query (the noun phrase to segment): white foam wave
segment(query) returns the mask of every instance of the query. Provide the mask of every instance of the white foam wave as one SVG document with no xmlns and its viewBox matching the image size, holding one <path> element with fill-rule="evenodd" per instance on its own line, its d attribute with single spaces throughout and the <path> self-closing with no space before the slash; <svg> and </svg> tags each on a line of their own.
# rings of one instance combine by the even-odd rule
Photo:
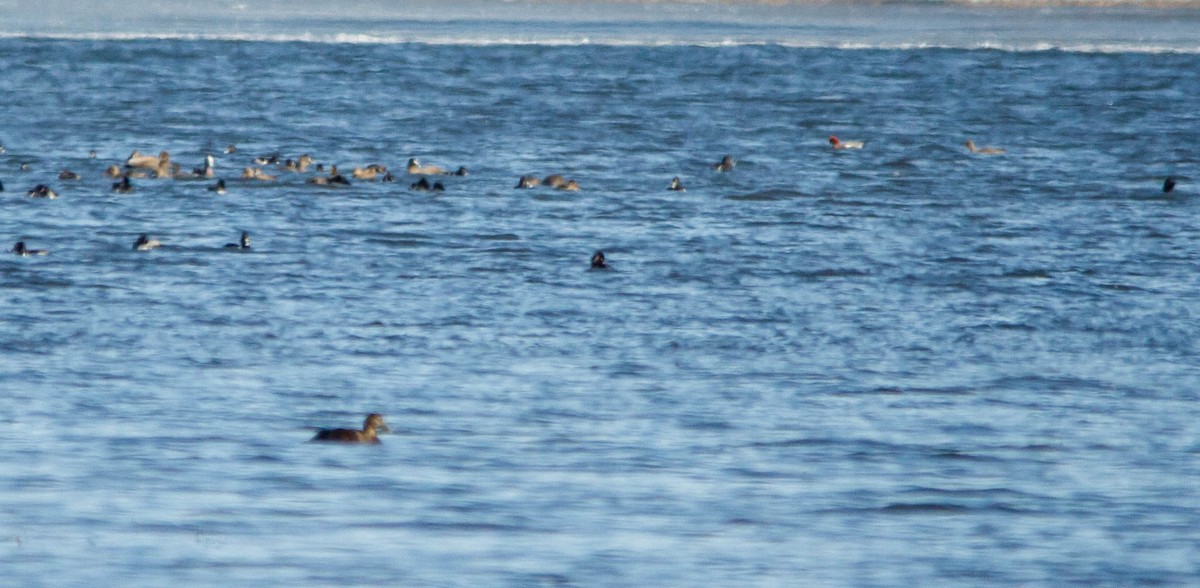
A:
<svg viewBox="0 0 1200 588">
<path fill-rule="evenodd" d="M 960 50 L 991 50 L 1011 52 L 1032 52 L 1055 51 L 1107 54 L 1126 53 L 1159 54 L 1200 54 L 1200 45 L 1126 42 L 1066 42 L 1044 41 L 1018 42 L 974 41 L 891 41 L 873 41 L 803 38 L 788 38 L 768 40 L 733 37 L 712 38 L 678 37 L 572 36 L 454 35 L 341 33 L 152 33 L 134 32 L 20 33 L 0 31 L 0 39 L 37 39 L 79 41 L 110 41 L 127 42 L 156 40 L 198 42 L 243 42 L 383 45 L 392 44 L 416 44 L 450 46 L 538 46 L 561 47 L 584 46 L 649 47 L 709 47 L 776 46 L 794 48 L 861 50 L 918 50 L 937 49 Z"/>
</svg>

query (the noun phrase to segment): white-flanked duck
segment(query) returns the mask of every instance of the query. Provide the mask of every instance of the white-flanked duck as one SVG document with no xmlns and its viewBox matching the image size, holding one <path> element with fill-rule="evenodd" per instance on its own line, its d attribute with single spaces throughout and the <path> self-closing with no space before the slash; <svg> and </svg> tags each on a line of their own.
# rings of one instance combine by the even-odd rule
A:
<svg viewBox="0 0 1200 588">
<path fill-rule="evenodd" d="M 858 140 L 854 140 L 846 141 L 840 140 L 837 136 L 831 135 L 828 140 L 829 143 L 834 150 L 853 149 L 862 149 L 864 146 L 864 141 Z"/>
<path fill-rule="evenodd" d="M 725 155 L 721 161 L 711 166 L 711 168 L 719 172 L 727 172 L 732 170 L 736 166 L 736 161 L 729 155 Z"/>
<path fill-rule="evenodd" d="M 120 193 L 129 193 L 133 191 L 133 185 L 131 184 L 129 176 L 123 175 L 119 181 L 112 184 L 112 191 Z"/>
<path fill-rule="evenodd" d="M 251 241 L 249 232 L 243 230 L 238 243 L 226 243 L 223 248 L 230 249 L 247 250 L 251 249 L 250 241 Z"/>
<path fill-rule="evenodd" d="M 193 175 L 197 177 L 208 178 L 214 177 L 215 159 L 211 154 L 205 156 L 205 162 L 202 167 L 193 169 Z"/>
<path fill-rule="evenodd" d="M 21 256 L 37 256 L 48 255 L 49 251 L 40 249 L 28 249 L 24 241 L 18 241 L 10 251 L 12 253 Z"/>
<path fill-rule="evenodd" d="M 138 237 L 133 246 L 133 251 L 148 251 L 159 247 L 162 245 L 160 241 L 150 238 L 147 234 L 143 234 Z"/>
<path fill-rule="evenodd" d="M 27 192 L 27 196 L 35 198 L 39 198 L 54 199 L 58 197 L 57 193 L 47 185 L 39 184 Z"/>
</svg>

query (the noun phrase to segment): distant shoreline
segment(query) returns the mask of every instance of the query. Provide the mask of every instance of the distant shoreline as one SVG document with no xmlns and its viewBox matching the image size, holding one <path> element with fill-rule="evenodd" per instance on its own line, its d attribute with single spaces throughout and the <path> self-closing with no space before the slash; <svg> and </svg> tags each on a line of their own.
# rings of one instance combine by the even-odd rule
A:
<svg viewBox="0 0 1200 588">
<path fill-rule="evenodd" d="M 100 41 L 131 41 L 151 39 L 194 41 L 299 42 L 341 44 L 521 45 L 704 46 L 772 45 L 785 47 L 863 49 L 983 49 L 1025 52 L 1055 50 L 1101 53 L 1200 53 L 1200 0 L 1152 0 L 1145 2 L 1106 0 L 940 0 L 932 1 L 802 0 L 518 0 L 510 2 L 417 0 L 399 5 L 381 0 L 350 0 L 333 5 L 315 0 L 265 1 L 250 7 L 235 2 L 203 7 L 186 0 L 165 0 L 133 15 L 109 5 L 98 6 L 78 0 L 47 0 L 46 10 L 34 10 L 0 2 L 0 39 L 54 39 Z"/>
</svg>

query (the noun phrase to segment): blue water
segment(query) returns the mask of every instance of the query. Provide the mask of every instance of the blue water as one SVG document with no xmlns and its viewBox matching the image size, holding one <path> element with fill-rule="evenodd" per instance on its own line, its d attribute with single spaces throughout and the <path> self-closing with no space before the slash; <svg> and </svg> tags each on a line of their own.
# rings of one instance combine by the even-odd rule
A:
<svg viewBox="0 0 1200 588">
<path fill-rule="evenodd" d="M 1191 13 L 1150 13 L 1100 31 L 1107 11 L 1068 14 L 1065 38 L 1027 38 L 997 51 L 991 41 L 932 44 L 906 30 L 939 30 L 966 40 L 972 14 L 930 8 L 930 19 L 900 22 L 886 40 L 853 35 L 858 23 L 681 22 L 664 38 L 659 23 L 548 23 L 546 31 L 510 39 L 511 20 L 348 20 L 316 30 L 308 18 L 263 22 L 218 35 L 174 17 L 125 25 L 46 19 L 0 31 L 0 169 L 3 248 L 20 239 L 50 255 L 0 257 L 0 585 L 121 585 L 693 586 L 1193 586 L 1200 582 L 1200 429 L 1198 340 L 1200 36 Z M 236 179 L 255 155 L 304 153 L 345 170 L 377 162 L 391 167 L 398 180 L 322 189 L 285 170 L 274 183 Z M 134 180 L 134 194 L 114 194 L 102 170 L 135 150 L 169 153 L 188 170 L 213 153 L 229 194 L 207 192 L 211 180 Z M 308 444 L 314 427 L 353 427 L 377 410 L 393 428 L 378 447 Z M 443 178 L 445 193 L 411 192 L 407 158 L 471 172 Z M 512 188 L 521 174 L 576 177 L 581 192 Z M 867 141 L 862 151 L 830 151 L 828 135 Z M 965 139 L 1009 150 L 999 157 L 968 154 Z M 152 253 L 130 250 L 141 232 L 165 243 Z M 1141 29 L 1175 30 L 1170 48 L 1139 34 Z M 588 272 L 589 255 L 603 249 L 614 270 Z M 254 236 L 251 252 L 224 250 L 245 229 Z M 39 182 L 60 193 L 54 201 L 23 196 Z M 726 153 L 739 161 L 729 174 L 709 168 Z M 1035 22 L 1042 11 L 1013 10 L 1010 18 Z M 63 167 L 83 174 L 78 182 L 55 179 Z M 665 190 L 678 175 L 688 191 Z"/>
</svg>

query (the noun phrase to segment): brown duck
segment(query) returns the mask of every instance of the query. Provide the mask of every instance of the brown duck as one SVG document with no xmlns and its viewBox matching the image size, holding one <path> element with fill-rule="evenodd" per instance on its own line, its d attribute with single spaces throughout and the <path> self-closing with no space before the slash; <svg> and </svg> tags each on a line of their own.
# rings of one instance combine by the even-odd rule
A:
<svg viewBox="0 0 1200 588">
<path fill-rule="evenodd" d="M 311 441 L 319 441 L 380 444 L 376 431 L 390 432 L 381 415 L 376 412 L 368 415 L 364 421 L 362 430 L 344 429 L 322 429 L 313 437 Z"/>
</svg>

